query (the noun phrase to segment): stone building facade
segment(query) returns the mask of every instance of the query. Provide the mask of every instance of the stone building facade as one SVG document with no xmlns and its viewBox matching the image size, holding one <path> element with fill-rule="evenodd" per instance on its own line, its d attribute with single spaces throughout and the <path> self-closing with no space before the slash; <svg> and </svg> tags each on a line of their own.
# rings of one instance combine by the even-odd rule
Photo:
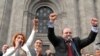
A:
<svg viewBox="0 0 100 56">
<path fill-rule="evenodd" d="M 48 18 L 48 14 L 52 12 L 56 12 L 58 16 L 58 17 L 55 24 L 55 31 L 56 35 L 61 35 L 61 32 L 64 27 L 69 27 L 73 29 L 73 36 L 78 36 L 82 38 L 80 39 L 86 38 L 88 35 L 91 29 L 90 18 L 95 17 L 97 17 L 99 20 L 100 22 L 100 0 L 0 0 L 0 47 L 4 44 L 6 43 L 10 45 L 11 45 L 12 36 L 17 32 L 22 32 L 26 34 L 27 37 L 27 39 L 30 34 L 32 29 L 32 20 L 36 14 L 38 17 L 40 22 L 39 27 L 39 31 L 36 38 L 41 38 L 43 40 L 44 44 L 43 46 L 47 48 L 49 47 L 53 50 L 52 46 L 47 37 L 47 23 L 49 19 Z M 85 48 L 84 47 L 84 51 L 89 52 L 93 52 L 94 49 L 95 51 L 95 44 L 96 42 L 100 42 L 100 33 L 99 33 L 94 43 Z"/>
</svg>

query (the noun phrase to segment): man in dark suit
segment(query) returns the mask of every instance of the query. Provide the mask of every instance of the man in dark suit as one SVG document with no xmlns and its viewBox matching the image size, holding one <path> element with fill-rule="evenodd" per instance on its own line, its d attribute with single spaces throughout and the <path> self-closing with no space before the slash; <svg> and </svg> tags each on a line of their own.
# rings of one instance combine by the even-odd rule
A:
<svg viewBox="0 0 100 56">
<path fill-rule="evenodd" d="M 53 45 L 55 49 L 56 53 L 54 54 L 57 56 L 81 56 L 80 50 L 88 45 L 94 41 L 96 37 L 98 30 L 97 26 L 98 28 L 98 20 L 96 18 L 92 18 L 91 22 L 92 26 L 91 31 L 88 37 L 82 40 L 78 37 L 74 38 L 72 38 L 72 32 L 71 28 L 64 28 L 62 32 L 62 36 L 56 36 L 54 32 L 54 23 L 57 17 L 56 13 L 51 13 L 49 16 L 50 21 L 48 23 L 48 38 Z"/>
</svg>

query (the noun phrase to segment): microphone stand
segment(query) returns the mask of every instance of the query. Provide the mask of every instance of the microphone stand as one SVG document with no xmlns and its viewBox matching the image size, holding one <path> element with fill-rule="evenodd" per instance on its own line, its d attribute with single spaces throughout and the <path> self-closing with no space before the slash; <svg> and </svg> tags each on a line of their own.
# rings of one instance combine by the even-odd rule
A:
<svg viewBox="0 0 100 56">
<path fill-rule="evenodd" d="M 72 47 L 75 51 L 77 55 L 78 56 L 80 56 L 77 50 L 76 51 L 76 47 L 73 41 L 72 42 Z"/>
</svg>

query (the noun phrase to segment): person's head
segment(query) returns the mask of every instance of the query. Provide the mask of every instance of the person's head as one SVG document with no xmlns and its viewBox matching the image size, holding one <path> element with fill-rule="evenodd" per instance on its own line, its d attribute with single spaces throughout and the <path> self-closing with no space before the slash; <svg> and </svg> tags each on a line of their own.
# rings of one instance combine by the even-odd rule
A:
<svg viewBox="0 0 100 56">
<path fill-rule="evenodd" d="M 96 43 L 96 44 L 95 48 L 96 46 L 95 56 L 100 56 L 100 42 Z"/>
<path fill-rule="evenodd" d="M 71 28 L 67 28 L 69 27 L 65 28 L 64 28 L 62 32 L 62 35 L 64 39 L 68 39 L 68 37 L 72 37 L 72 32 Z"/>
<path fill-rule="evenodd" d="M 42 48 L 43 42 L 41 39 L 36 39 L 34 43 L 34 47 L 37 48 Z"/>
<path fill-rule="evenodd" d="M 17 41 L 21 42 L 21 43 L 23 46 L 26 41 L 26 38 L 24 34 L 20 33 L 16 33 L 13 37 L 12 42 L 13 40 L 13 46 L 16 46 L 16 42 L 19 42 Z"/>
<path fill-rule="evenodd" d="M 4 54 L 9 47 L 7 44 L 4 44 L 2 47 L 2 51 Z"/>
<path fill-rule="evenodd" d="M 96 56 L 100 56 L 100 49 L 97 49 L 95 53 Z"/>
</svg>

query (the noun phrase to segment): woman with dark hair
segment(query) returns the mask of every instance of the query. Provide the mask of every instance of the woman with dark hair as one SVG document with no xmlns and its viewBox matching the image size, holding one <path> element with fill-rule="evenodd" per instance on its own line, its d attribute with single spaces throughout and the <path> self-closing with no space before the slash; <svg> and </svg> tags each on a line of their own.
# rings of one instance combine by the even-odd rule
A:
<svg viewBox="0 0 100 56">
<path fill-rule="evenodd" d="M 29 37 L 26 43 L 26 37 L 23 33 L 19 33 L 15 34 L 12 40 L 13 42 L 13 46 L 8 49 L 7 50 L 5 54 L 2 55 L 5 56 L 34 56 L 31 52 L 29 48 L 30 48 L 31 45 L 36 34 L 36 32 L 38 24 L 38 20 L 36 19 L 34 19 L 33 22 L 33 29 L 30 36 Z"/>
</svg>

